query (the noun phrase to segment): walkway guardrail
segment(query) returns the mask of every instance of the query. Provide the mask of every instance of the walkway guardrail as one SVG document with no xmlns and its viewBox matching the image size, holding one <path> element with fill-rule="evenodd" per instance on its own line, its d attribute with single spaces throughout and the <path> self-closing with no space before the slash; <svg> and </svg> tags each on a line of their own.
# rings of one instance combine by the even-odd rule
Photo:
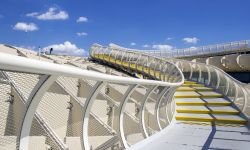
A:
<svg viewBox="0 0 250 150">
<path fill-rule="evenodd" d="M 241 82 L 235 79 L 228 74 L 222 70 L 214 66 L 201 63 L 193 62 L 184 60 L 176 59 L 172 59 L 171 61 L 177 65 L 182 71 L 185 77 L 185 79 L 189 80 L 196 81 L 214 89 L 226 96 L 237 106 L 248 119 L 250 119 L 250 101 L 247 84 Z"/>
<path fill-rule="evenodd" d="M 241 41 L 237 41 L 219 44 L 209 45 L 207 46 L 193 47 L 181 49 L 165 50 L 142 50 L 132 49 L 120 47 L 121 48 L 128 51 L 133 51 L 140 52 L 159 57 L 169 58 L 173 58 L 190 57 L 203 55 L 224 54 L 234 52 L 242 52 L 247 49 L 250 50 L 250 41 L 248 40 L 243 40 Z"/>
<path fill-rule="evenodd" d="M 166 51 L 146 51 L 146 53 L 152 54 L 159 57 L 173 58 L 184 57 L 197 56 L 201 55 L 216 54 L 221 54 L 231 52 L 240 52 L 243 50 L 249 49 L 249 40 L 245 40 L 243 41 L 239 41 L 226 43 L 220 44 L 211 45 L 198 47 L 194 47 L 182 49 L 177 49 L 170 51 L 172 52 Z"/>
<path fill-rule="evenodd" d="M 95 139 L 102 136 L 114 138 L 118 136 L 119 138 L 118 142 L 111 145 L 117 148 L 127 148 L 131 145 L 149 136 L 153 133 L 159 131 L 168 125 L 173 115 L 161 110 L 170 109 L 172 100 L 173 93 L 177 87 L 183 84 L 184 80 L 182 73 L 174 64 L 166 62 L 163 67 L 160 59 L 156 59 L 145 55 L 140 55 L 140 59 L 136 58 L 139 54 L 126 54 L 120 55 L 118 50 L 114 50 L 110 53 L 102 52 L 96 48 L 96 52 L 92 51 L 91 56 L 98 54 L 98 58 L 108 58 L 109 62 L 121 63 L 127 66 L 134 66 L 140 70 L 146 71 L 163 81 L 139 79 L 115 76 L 84 70 L 74 67 L 67 66 L 36 60 L 0 53 L 0 72 L 7 72 L 24 94 L 25 100 L 24 106 L 19 108 L 18 96 L 13 95 L 8 101 L 10 104 L 6 108 L 0 110 L 1 114 L 8 113 L 8 107 L 18 108 L 12 111 L 13 115 L 20 119 L 9 127 L 9 121 L 0 125 L 1 129 L 7 128 L 12 131 L 9 135 L 18 139 L 1 141 L 1 145 L 13 145 L 22 150 L 28 149 L 31 144 L 33 136 L 43 136 L 48 137 L 42 131 L 38 124 L 35 123 L 35 113 L 38 111 L 45 126 L 49 126 L 55 135 L 66 145 L 72 140 L 68 138 L 79 139 L 81 144 L 81 149 L 89 150 L 94 149 L 103 144 L 108 145 L 108 140 L 104 141 Z M 96 119 L 102 109 L 107 109 L 107 116 Z M 59 143 L 48 138 L 45 143 Z M 70 94 L 63 88 L 68 88 L 73 92 Z M 126 60 L 130 59 L 130 63 L 123 61 L 119 61 L 118 57 L 122 60 Z M 104 97 L 103 92 L 109 97 L 109 101 Z M 133 55 L 133 57 L 124 57 L 129 55 Z M 7 116 L 5 120 L 12 119 Z M 105 128 L 102 128 L 103 123 L 105 123 Z M 107 132 L 109 128 L 113 131 Z M 65 85 L 60 86 L 59 82 Z M 1 90 L 0 94 L 5 94 Z M 90 114 L 94 114 L 95 118 Z M 60 149 L 60 146 L 55 148 Z M 109 54 L 109 58 L 106 54 Z"/>
<path fill-rule="evenodd" d="M 172 63 L 162 59 L 151 56 L 142 52 L 130 50 L 122 48 L 114 47 L 107 47 L 96 44 L 93 44 L 90 50 L 90 56 L 94 59 L 110 65 L 116 66 L 119 68 L 127 69 L 133 72 L 135 72 L 148 76 L 152 77 L 152 78 L 167 82 L 183 82 L 183 76 L 181 72 L 178 67 L 177 67 Z"/>
<path fill-rule="evenodd" d="M 185 79 L 191 81 L 195 81 L 199 83 L 203 84 L 214 89 L 218 92 L 221 93 L 229 99 L 227 100 L 231 100 L 233 104 L 237 106 L 241 113 L 240 115 L 249 120 L 250 118 L 250 102 L 249 85 L 240 82 L 232 77 L 222 70 L 214 66 L 201 63 L 186 61 L 187 60 L 174 59 L 172 58 L 167 60 L 156 56 L 152 52 L 151 54 L 147 53 L 145 54 L 143 50 L 135 50 L 119 47 L 102 47 L 99 45 L 95 45 L 91 51 L 91 52 L 95 52 L 90 56 L 103 63 L 108 63 L 111 65 L 118 67 L 123 67 L 126 69 L 138 72 L 143 73 L 151 74 L 152 76 L 159 79 L 162 80 L 166 79 L 160 76 L 154 76 L 153 75 L 158 73 L 148 71 L 147 67 L 151 66 L 146 63 L 147 57 L 155 59 L 151 62 L 156 62 L 159 64 L 163 64 L 167 61 L 176 64 L 180 69 L 184 75 Z M 238 43 L 235 45 L 239 45 L 235 49 L 246 47 L 246 43 L 242 44 Z M 137 145 L 145 144 L 143 140 L 142 142 L 138 143 Z M 133 65 L 126 65 L 127 61 Z M 145 58 L 141 60 L 142 54 Z M 234 44 L 230 44 L 231 48 Z M 143 69 L 144 65 L 146 68 L 145 70 Z M 129 59 L 123 59 L 124 57 L 127 58 Z M 134 60 L 133 56 L 135 56 L 135 60 Z M 233 48 L 229 50 L 234 50 Z"/>
<path fill-rule="evenodd" d="M 183 74 L 185 79 L 198 82 L 213 88 L 214 89 L 231 99 L 248 119 L 250 118 L 250 100 L 249 98 L 250 96 L 248 92 L 249 91 L 249 87 L 247 87 L 247 84 L 241 82 L 235 79 L 222 70 L 214 66 L 201 63 L 194 62 L 183 60 L 171 58 L 163 60 L 159 63 L 167 62 L 165 61 L 171 62 L 175 64 L 179 67 Z M 242 48 L 246 48 L 247 44 L 248 46 L 248 41 L 242 41 L 238 42 L 233 42 L 226 44 L 222 44 L 219 46 L 216 46 L 216 50 L 214 51 L 220 51 L 221 46 L 224 51 L 225 49 L 232 50 Z M 163 56 L 159 57 L 154 54 L 155 53 L 148 54 L 150 53 L 145 54 L 143 50 L 135 50 L 119 47 L 117 47 L 113 49 L 118 49 L 124 53 L 126 54 L 133 53 L 133 50 L 139 57 L 141 53 L 141 55 L 145 55 L 149 57 L 154 57 L 155 59 L 159 59 Z M 212 53 L 212 49 L 209 45 L 207 48 L 211 50 Z M 112 49 L 111 47 L 110 50 Z"/>
<path fill-rule="evenodd" d="M 161 59 L 153 54 L 151 57 L 149 53 L 145 54 L 143 50 L 136 50 L 134 51 L 130 49 L 119 47 L 111 47 L 113 48 L 105 47 L 100 48 L 98 45 L 93 47 L 95 48 L 90 51 L 95 53 L 90 56 L 100 59 L 104 61 L 110 62 L 116 65 L 128 67 L 124 63 L 123 65 L 123 61 L 130 63 L 137 62 L 133 65 L 128 65 L 131 69 L 135 69 L 139 72 L 142 71 L 142 72 L 150 74 L 154 77 L 163 80 L 166 78 L 161 78 L 161 76 L 153 76 L 158 74 L 164 74 L 162 73 L 155 73 L 159 71 L 156 64 L 158 65 L 171 62 L 175 64 L 179 67 L 183 74 L 185 79 L 199 82 L 204 84 L 217 90 L 221 93 L 233 100 L 236 105 L 241 109 L 243 113 L 250 117 L 250 105 L 249 94 L 247 93 L 246 84 L 240 82 L 229 75 L 222 70 L 214 66 L 201 63 L 194 62 L 172 58 L 167 60 Z M 228 48 L 224 45 L 228 45 L 232 50 L 234 45 L 236 49 L 243 46 L 245 47 L 249 44 L 248 41 L 243 41 L 239 42 L 232 42 L 229 44 L 222 44 L 221 46 L 217 46 L 217 50 L 220 47 L 224 47 L 224 50 Z M 155 72 L 151 72 L 147 68 L 150 64 L 148 65 L 147 57 L 150 58 L 154 58 L 151 62 Z M 106 53 L 106 57 L 102 55 Z M 144 55 L 144 59 L 140 58 Z M 126 57 L 128 59 L 122 59 Z M 172 71 L 170 74 L 174 74 Z M 97 50 L 99 52 L 94 52 Z M 135 59 L 135 61 L 131 60 Z M 135 64 L 139 64 L 138 66 Z M 142 68 L 146 68 L 145 70 Z"/>
</svg>

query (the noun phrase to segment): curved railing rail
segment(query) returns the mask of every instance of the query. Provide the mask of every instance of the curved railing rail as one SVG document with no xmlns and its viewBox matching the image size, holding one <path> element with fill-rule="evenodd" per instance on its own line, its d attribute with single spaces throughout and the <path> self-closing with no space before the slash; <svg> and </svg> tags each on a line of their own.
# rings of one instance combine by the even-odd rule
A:
<svg viewBox="0 0 250 150">
<path fill-rule="evenodd" d="M 127 66 L 133 66 L 142 71 L 147 71 L 150 75 L 163 80 L 161 81 L 148 80 L 114 76 L 90 71 L 68 66 L 59 65 L 51 63 L 0 53 L 0 70 L 23 78 L 15 81 L 22 89 L 22 84 L 29 84 L 27 77 L 33 77 L 37 80 L 31 90 L 31 85 L 26 85 L 29 92 L 26 91 L 27 99 L 23 107 L 16 110 L 20 120 L 15 128 L 16 134 L 12 133 L 17 137 L 16 145 L 18 149 L 24 150 L 29 149 L 30 139 L 33 131 L 38 129 L 33 128 L 35 112 L 39 111 L 41 118 L 46 126 L 50 126 L 59 139 L 67 143 L 67 138 L 69 135 L 79 137 L 82 149 L 94 149 L 101 145 L 111 145 L 102 140 L 92 140 L 92 136 L 99 138 L 101 134 L 105 137 L 119 138 L 117 143 L 112 144 L 112 147 L 120 147 L 127 148 L 131 145 L 145 138 L 155 132 L 160 130 L 169 124 L 173 114 L 161 113 L 162 109 L 168 109 L 171 105 L 173 91 L 184 82 L 183 76 L 179 69 L 173 64 L 141 54 L 140 59 L 136 58 L 139 54 L 133 54 L 133 57 L 127 57 L 128 54 L 120 55 L 116 49 L 109 53 L 98 53 L 98 57 L 108 58 L 110 62 L 114 61 L 113 57 L 115 57 L 115 63 L 121 63 Z M 108 105 L 108 122 L 103 122 L 104 118 L 93 119 L 100 114 L 98 109 L 102 109 L 103 102 Z M 70 101 L 67 101 L 68 105 L 63 111 L 59 112 L 59 118 L 53 118 L 53 115 L 58 115 L 56 110 L 60 106 L 66 107 L 60 104 L 64 99 L 63 95 L 70 95 Z M 66 111 L 73 116 L 70 120 L 63 124 L 63 115 Z M 59 90 L 68 87 L 73 91 L 78 91 L 77 97 L 67 93 L 67 90 Z M 102 130 L 97 128 L 95 122 L 101 125 L 106 124 Z M 68 85 L 75 81 L 79 83 L 74 87 Z M 118 61 L 118 58 L 125 59 L 131 61 Z M 104 130 L 109 130 L 111 128 L 111 132 L 104 132 Z M 53 120 L 58 126 L 52 125 Z M 103 95 L 104 94 L 109 97 L 107 100 Z M 92 49 L 92 56 L 96 54 Z M 68 132 L 69 129 L 77 132 Z M 5 143 L 10 145 L 10 140 Z M 66 82 L 64 85 L 57 84 Z M 49 115 L 49 111 L 54 111 Z M 134 64 L 135 60 L 138 64 Z M 107 57 L 107 54 L 112 57 Z M 57 95 L 59 98 L 55 99 Z M 99 99 L 106 99 L 103 101 Z M 97 145 L 93 144 L 99 142 Z M 60 103 L 60 97 L 62 98 Z"/>
<path fill-rule="evenodd" d="M 141 50 L 125 48 L 118 46 L 116 46 L 128 51 L 133 51 L 147 53 L 147 54 L 159 57 L 170 58 L 171 58 L 192 57 L 205 55 L 222 54 L 242 52 L 246 50 L 250 50 L 250 41 L 248 40 L 244 40 L 240 41 L 237 41 L 219 44 L 210 45 L 206 46 L 194 47 L 181 49 L 165 50 Z"/>
<path fill-rule="evenodd" d="M 142 52 L 124 49 L 125 48 L 111 47 L 107 47 L 96 44 L 94 44 L 90 49 L 90 55 L 93 59 L 98 60 L 104 63 L 109 64 L 116 67 L 130 70 L 131 71 L 139 73 L 143 75 L 152 77 L 152 78 L 167 82 L 176 83 L 183 83 L 184 79 L 181 70 L 172 63 L 162 59 L 151 56 Z"/>
<path fill-rule="evenodd" d="M 241 113 L 240 115 L 248 120 L 250 119 L 250 98 L 249 89 L 250 89 L 248 85 L 240 82 L 229 75 L 222 70 L 214 66 L 201 63 L 187 61 L 183 60 L 168 58 L 164 60 L 154 55 L 148 54 L 141 50 L 134 50 L 121 47 L 103 47 L 99 45 L 94 45 L 91 50 L 91 54 L 90 54 L 93 59 L 98 60 L 103 63 L 110 64 L 110 65 L 126 69 L 133 72 L 134 71 L 147 75 L 147 74 L 157 79 L 163 80 L 169 80 L 170 78 L 161 77 L 162 71 L 160 74 L 158 69 L 153 69 L 153 72 L 149 71 L 150 69 L 156 67 L 158 62 L 158 65 L 163 64 L 166 62 L 171 62 L 177 65 L 184 75 L 185 79 L 198 82 L 203 84 L 214 89 L 218 92 L 221 93 L 230 100 L 231 100 L 233 104 L 237 106 Z M 144 56 L 146 57 L 143 59 L 139 59 Z M 151 63 L 155 65 L 150 66 Z M 172 74 L 170 70 L 170 71 L 170 75 Z M 159 74 L 158 76 L 155 74 Z M 142 144 L 142 142 L 138 144 Z"/>
<path fill-rule="evenodd" d="M 235 79 L 222 70 L 214 66 L 201 63 L 194 62 L 183 60 L 171 58 L 167 58 L 166 59 L 164 55 L 160 55 L 161 57 L 163 56 L 165 60 L 162 60 L 163 62 L 166 61 L 172 62 L 178 66 L 181 70 L 186 80 L 192 80 L 206 85 L 213 88 L 219 92 L 231 99 L 248 119 L 250 118 L 250 96 L 248 92 L 249 88 L 246 84 L 239 81 Z M 244 41 L 234 42 L 224 44 L 201 47 L 198 48 L 192 52 L 188 51 L 186 55 L 185 53 L 186 49 L 181 50 L 183 53 L 177 51 L 177 54 L 172 53 L 171 55 L 167 55 L 167 57 L 172 57 L 187 56 L 187 54 L 191 56 L 198 54 L 205 54 L 215 52 L 220 52 L 237 50 L 245 48 L 249 48 L 249 40 Z M 153 52 L 141 50 L 134 50 L 121 47 L 116 47 L 113 49 L 120 49 L 126 52 L 143 54 L 149 56 L 160 59 L 159 55 Z M 207 49 L 211 49 L 210 50 L 206 52 Z"/>
</svg>

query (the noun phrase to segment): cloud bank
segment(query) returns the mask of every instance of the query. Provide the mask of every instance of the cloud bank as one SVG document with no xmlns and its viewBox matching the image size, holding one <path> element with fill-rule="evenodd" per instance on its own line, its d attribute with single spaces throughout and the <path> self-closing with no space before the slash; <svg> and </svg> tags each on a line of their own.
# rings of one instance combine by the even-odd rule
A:
<svg viewBox="0 0 250 150">
<path fill-rule="evenodd" d="M 83 22 L 88 22 L 88 18 L 83 16 L 82 16 L 78 18 L 76 22 L 78 23 Z"/>
<path fill-rule="evenodd" d="M 173 46 L 169 45 L 164 45 L 158 44 L 160 45 L 153 45 L 152 48 L 160 50 L 172 50 L 173 48 Z"/>
<path fill-rule="evenodd" d="M 50 8 L 49 8 L 47 12 L 42 13 L 34 12 L 26 14 L 27 17 L 30 17 L 35 18 L 39 20 L 65 20 L 69 18 L 69 16 L 67 12 L 65 11 L 59 10 L 56 8 L 52 7 Z"/>
<path fill-rule="evenodd" d="M 57 54 L 62 55 L 66 55 L 81 56 L 86 55 L 85 51 L 83 50 L 85 49 L 79 48 L 74 44 L 70 43 L 72 42 L 66 41 L 64 43 L 60 44 L 56 44 L 50 45 L 46 47 L 45 47 L 42 49 L 46 51 L 49 50 L 51 48 L 53 48 L 53 52 L 51 52 Z"/>
<path fill-rule="evenodd" d="M 191 37 L 185 37 L 187 38 L 183 38 L 183 41 L 187 43 L 195 44 L 200 40 L 196 37 L 193 37 L 189 38 Z"/>
<path fill-rule="evenodd" d="M 19 22 L 17 23 L 16 24 L 13 28 L 15 30 L 25 31 L 26 32 L 35 31 L 39 29 L 36 24 L 32 23 Z"/>
</svg>

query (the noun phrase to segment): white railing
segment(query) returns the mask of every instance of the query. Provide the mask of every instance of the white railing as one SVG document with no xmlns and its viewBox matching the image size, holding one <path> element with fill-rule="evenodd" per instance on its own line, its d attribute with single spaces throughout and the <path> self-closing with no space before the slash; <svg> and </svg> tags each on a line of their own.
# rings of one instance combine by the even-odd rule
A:
<svg viewBox="0 0 250 150">
<path fill-rule="evenodd" d="M 161 67 L 157 68 L 155 64 L 163 64 L 168 61 L 173 63 L 177 65 L 180 69 L 184 75 L 185 79 L 198 82 L 214 89 L 225 96 L 229 98 L 234 105 L 241 111 L 240 115 L 244 118 L 248 120 L 250 119 L 250 89 L 249 85 L 240 82 L 229 75 L 222 70 L 214 66 L 201 63 L 192 62 L 184 60 L 170 58 L 168 59 L 160 60 L 163 55 L 157 56 L 155 52 L 147 53 L 145 55 L 145 51 L 141 50 L 137 50 L 129 49 L 121 47 L 103 47 L 100 45 L 94 45 L 91 50 L 91 56 L 92 58 L 101 62 L 118 67 L 127 69 L 129 71 L 135 71 L 141 73 L 152 75 L 148 70 L 148 68 L 153 68 L 154 73 L 153 74 L 154 77 L 161 80 L 163 78 L 155 76 L 156 72 L 161 72 Z M 214 46 L 203 47 L 193 50 L 181 50 L 177 51 L 178 55 L 173 53 L 168 57 L 186 56 L 188 55 L 192 56 L 200 54 L 217 53 L 239 50 L 249 48 L 249 41 L 241 41 L 239 42 L 232 42 L 228 44 L 222 44 Z M 145 144 L 151 140 L 146 140 L 134 145 L 139 147 Z M 135 67 L 131 67 L 132 63 Z M 130 149 L 134 149 L 133 145 Z M 207 53 L 206 50 L 210 50 Z M 129 65 L 125 64 L 129 62 Z M 144 69 L 146 66 L 147 70 Z M 143 69 L 138 69 L 141 67 Z"/>
<path fill-rule="evenodd" d="M 245 41 L 239 41 L 226 43 L 220 44 L 210 45 L 208 46 L 194 47 L 182 49 L 176 49 L 171 52 L 161 52 L 155 53 L 153 54 L 162 57 L 170 58 L 177 57 L 183 57 L 194 56 L 205 55 L 212 54 L 210 55 L 217 54 L 232 52 L 240 52 L 243 50 L 249 49 L 249 41 L 247 40 L 243 40 Z"/>
<path fill-rule="evenodd" d="M 122 48 L 115 47 L 108 47 L 102 46 L 98 44 L 93 44 L 90 50 L 90 55 L 92 59 L 99 61 L 106 64 L 114 66 L 117 68 L 121 69 L 129 70 L 129 72 L 137 72 L 146 76 L 159 80 L 167 82 L 182 82 L 183 78 L 183 76 L 181 72 L 178 67 L 177 67 L 172 63 L 168 61 L 143 53 L 143 51 L 135 51 Z"/>
<path fill-rule="evenodd" d="M 170 58 L 166 60 L 156 61 L 161 59 L 153 53 L 151 54 L 147 53 L 145 54 L 143 50 L 134 50 L 126 48 L 120 47 L 114 47 L 110 48 L 104 47 L 103 50 L 100 48 L 100 45 L 95 45 L 97 46 L 93 47 L 94 54 L 101 54 L 100 56 L 96 56 L 92 55 L 93 58 L 102 59 L 102 54 L 108 55 L 110 57 L 118 58 L 119 63 L 113 62 L 114 65 L 122 64 L 122 60 L 129 60 L 129 61 L 133 60 L 133 56 L 136 56 L 136 62 L 144 67 L 147 66 L 151 67 L 151 66 L 155 67 L 154 72 L 160 70 L 154 65 L 150 65 L 155 63 L 159 64 L 159 62 L 162 64 L 166 62 L 171 62 L 177 65 L 181 70 L 186 80 L 190 80 L 198 82 L 206 85 L 213 88 L 228 97 L 234 102 L 247 118 L 250 118 L 250 109 L 249 111 L 250 103 L 250 98 L 249 92 L 248 94 L 249 89 L 246 84 L 239 81 L 235 79 L 222 70 L 214 66 L 201 63 L 194 62 L 183 60 Z M 216 52 L 221 52 L 226 50 L 231 51 L 235 49 L 246 48 L 249 44 L 247 40 L 245 41 L 233 42 L 224 44 L 209 46 L 205 48 L 199 48 L 202 49 L 210 49 L 210 52 L 212 52 L 214 46 Z M 149 58 L 153 58 L 154 61 L 148 61 L 147 57 Z M 120 51 L 120 53 L 116 53 L 113 51 Z M 141 65 L 142 62 L 147 65 Z M 145 73 L 150 73 L 146 71 L 142 71 Z M 146 56 L 142 59 L 139 59 L 144 56 L 142 55 Z M 149 66 L 148 63 L 149 62 Z"/>
<path fill-rule="evenodd" d="M 211 65 L 207 65 L 202 63 L 193 62 L 184 60 L 176 59 L 172 59 L 172 61 L 178 65 L 181 69 L 185 77 L 185 79 L 199 82 L 200 83 L 207 85 L 209 87 L 211 87 L 229 98 L 241 111 L 244 116 L 248 119 L 250 118 L 250 96 L 248 92 L 246 91 L 249 91 L 249 87 L 246 86 L 248 85 L 237 80 L 225 72 L 221 69 Z"/>
<path fill-rule="evenodd" d="M 184 57 L 195 56 L 212 54 L 216 54 L 232 52 L 240 52 L 243 50 L 250 49 L 250 44 L 249 40 L 245 40 L 241 41 L 237 41 L 226 43 L 210 45 L 206 46 L 194 47 L 181 49 L 165 50 L 142 50 L 125 48 L 118 46 L 121 48 L 128 51 L 140 52 L 147 53 L 147 54 L 159 57 L 170 58 Z M 117 48 L 119 47 L 114 47 Z"/>
<path fill-rule="evenodd" d="M 20 125 L 20 134 L 17 135 L 21 142 L 17 142 L 19 149 L 24 150 L 28 149 L 31 127 L 35 114 L 46 92 L 51 91 L 50 87 L 56 82 L 58 78 L 62 76 L 93 81 L 94 85 L 82 90 L 89 90 L 89 92 L 85 92 L 86 101 L 85 102 L 81 109 L 82 115 L 81 113 L 82 118 L 80 119 L 81 126 L 79 130 L 82 135 L 80 136 L 82 148 L 87 149 L 93 148 L 93 145 L 90 145 L 89 140 L 89 123 L 91 109 L 97 97 L 102 89 L 114 85 L 121 85 L 125 87 L 121 94 L 123 96 L 116 100 L 118 107 L 115 114 L 117 119 L 113 119 L 115 126 L 113 129 L 117 132 L 112 136 L 118 136 L 122 147 L 127 149 L 130 145 L 126 138 L 127 130 L 131 131 L 127 125 L 125 113 L 125 108 L 131 97 L 136 89 L 144 87 L 146 91 L 151 90 L 157 90 L 154 93 L 166 88 L 171 89 L 175 89 L 184 83 L 184 79 L 182 74 L 173 63 L 168 63 L 168 67 L 172 66 L 175 70 L 173 76 L 174 80 L 166 80 L 160 81 L 139 79 L 115 76 L 84 70 L 74 67 L 60 65 L 42 61 L 36 60 L 0 53 L 0 70 L 19 73 L 37 74 L 40 75 L 38 82 L 30 94 L 23 110 L 23 119 Z M 150 96 L 150 94 L 146 94 L 144 98 L 140 97 L 137 101 L 142 105 L 144 105 L 147 100 Z M 148 133 L 139 126 L 138 130 L 135 132 L 142 134 L 145 139 Z M 144 113 L 140 113 L 141 114 L 138 125 L 144 123 Z M 170 78 L 172 74 L 168 73 L 168 71 L 165 67 L 164 73 L 168 74 L 168 78 Z M 159 126 L 154 132 L 159 130 L 164 126 Z M 159 119 L 159 115 L 154 121 L 160 122 Z M 172 101 L 172 97 L 168 97 L 167 100 Z M 162 116 L 164 119 L 169 118 L 166 116 Z M 74 106 L 69 109 L 76 109 Z M 164 94 L 168 95 L 167 90 Z M 160 110 L 157 107 L 155 111 Z M 142 125 L 150 127 L 150 125 Z M 58 133 L 53 131 L 55 135 Z M 164 106 L 158 105 L 162 107 L 168 107 Z M 56 89 L 55 92 L 59 92 Z M 139 110 L 144 112 L 145 110 Z M 144 106 L 140 108 L 145 108 Z"/>
</svg>

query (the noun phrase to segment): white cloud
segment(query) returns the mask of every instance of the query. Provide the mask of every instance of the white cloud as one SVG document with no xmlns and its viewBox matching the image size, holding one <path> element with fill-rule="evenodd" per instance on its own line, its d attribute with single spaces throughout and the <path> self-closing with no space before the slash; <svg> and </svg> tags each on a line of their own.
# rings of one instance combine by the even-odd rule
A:
<svg viewBox="0 0 250 150">
<path fill-rule="evenodd" d="M 169 37 L 165 40 L 169 40 L 167 41 L 174 39 L 173 37 Z"/>
<path fill-rule="evenodd" d="M 87 36 L 88 34 L 84 32 L 77 32 L 77 34 L 76 32 L 77 36 L 81 37 L 82 36 Z"/>
<path fill-rule="evenodd" d="M 189 43 L 196 44 L 199 40 L 199 39 L 195 37 L 189 38 L 191 37 L 186 37 L 188 38 L 183 38 L 183 41 L 187 42 L 185 43 Z"/>
<path fill-rule="evenodd" d="M 66 41 L 64 43 L 60 44 L 56 44 L 50 45 L 46 47 L 43 48 L 43 50 L 46 50 L 44 51 L 51 49 L 49 48 L 53 48 L 53 52 L 51 53 L 55 53 L 61 55 L 68 55 L 81 56 L 85 54 L 85 53 L 84 49 L 79 48 L 74 44 L 70 43 L 72 42 Z"/>
<path fill-rule="evenodd" d="M 141 46 L 145 48 L 147 48 L 151 46 L 147 44 L 146 44 Z"/>
<path fill-rule="evenodd" d="M 152 48 L 160 50 L 172 50 L 173 48 L 173 46 L 169 45 L 164 45 L 158 44 L 160 45 L 153 45 Z"/>
<path fill-rule="evenodd" d="M 40 14 L 38 12 L 34 12 L 26 14 L 27 17 L 33 17 L 40 20 L 65 20 L 69 18 L 69 16 L 67 12 L 66 11 L 58 10 L 57 8 L 51 7 L 47 12 Z"/>
<path fill-rule="evenodd" d="M 17 30 L 28 32 L 31 31 L 35 31 L 39 29 L 36 24 L 32 23 L 18 22 L 14 27 L 14 28 L 12 29 Z"/>
<path fill-rule="evenodd" d="M 35 17 L 40 13 L 37 12 L 34 12 L 26 14 L 27 17 Z"/>
<path fill-rule="evenodd" d="M 135 46 L 137 44 L 133 42 L 130 43 L 131 46 Z"/>
<path fill-rule="evenodd" d="M 88 18 L 86 17 L 85 17 L 82 16 L 78 18 L 76 22 L 79 22 L 77 23 L 82 22 L 88 22 Z"/>
</svg>

